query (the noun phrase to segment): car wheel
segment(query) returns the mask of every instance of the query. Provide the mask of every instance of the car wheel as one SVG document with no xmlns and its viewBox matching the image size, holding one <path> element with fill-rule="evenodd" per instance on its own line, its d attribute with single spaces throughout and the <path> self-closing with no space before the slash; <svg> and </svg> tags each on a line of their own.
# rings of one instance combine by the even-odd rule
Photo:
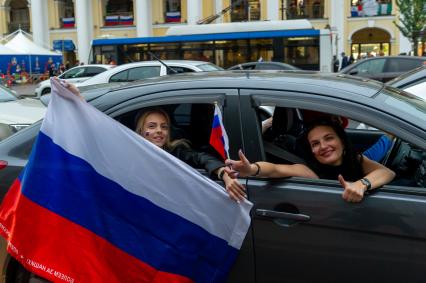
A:
<svg viewBox="0 0 426 283">
<path fill-rule="evenodd" d="M 51 92 L 51 89 L 50 88 L 46 88 L 42 90 L 41 95 L 43 95 L 47 94 Z"/>
</svg>

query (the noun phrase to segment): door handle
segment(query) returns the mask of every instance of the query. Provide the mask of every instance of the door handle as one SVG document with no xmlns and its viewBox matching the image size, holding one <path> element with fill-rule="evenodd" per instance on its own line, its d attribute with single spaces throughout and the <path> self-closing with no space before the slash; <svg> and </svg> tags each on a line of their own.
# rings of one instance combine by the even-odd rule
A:
<svg viewBox="0 0 426 283">
<path fill-rule="evenodd" d="M 271 210 L 261 209 L 256 209 L 255 213 L 256 213 L 257 216 L 273 218 L 284 219 L 293 220 L 301 222 L 306 222 L 310 220 L 310 216 L 302 214 L 289 213 Z"/>
</svg>

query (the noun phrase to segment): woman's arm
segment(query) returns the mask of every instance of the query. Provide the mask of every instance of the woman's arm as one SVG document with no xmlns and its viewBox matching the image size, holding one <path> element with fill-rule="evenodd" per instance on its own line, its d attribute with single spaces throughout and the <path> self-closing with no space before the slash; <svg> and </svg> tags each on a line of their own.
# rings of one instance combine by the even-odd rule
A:
<svg viewBox="0 0 426 283">
<path fill-rule="evenodd" d="M 226 169 L 228 174 L 232 176 L 232 170 L 238 171 L 241 177 L 254 176 L 270 178 L 290 177 L 294 176 L 295 177 L 318 178 L 318 177 L 311 169 L 306 166 L 302 164 L 295 164 L 291 165 L 283 164 L 277 164 L 266 162 L 260 162 L 250 163 L 240 149 L 239 154 L 240 160 L 227 160 L 225 164 L 230 165 L 231 169 Z"/>
<path fill-rule="evenodd" d="M 393 171 L 386 167 L 382 165 L 363 156 L 362 167 L 365 177 L 355 182 L 348 182 L 344 180 L 343 176 L 339 175 L 338 179 L 342 186 L 344 190 L 342 197 L 345 200 L 349 202 L 360 202 L 363 198 L 366 191 L 378 188 L 390 182 L 394 179 L 395 175 Z"/>
<path fill-rule="evenodd" d="M 371 189 L 374 189 L 382 186 L 389 183 L 390 182 L 394 179 L 395 175 L 395 173 L 391 170 L 383 165 L 371 160 L 364 156 L 363 155 L 362 168 L 366 178 L 370 181 L 371 185 Z"/>
</svg>

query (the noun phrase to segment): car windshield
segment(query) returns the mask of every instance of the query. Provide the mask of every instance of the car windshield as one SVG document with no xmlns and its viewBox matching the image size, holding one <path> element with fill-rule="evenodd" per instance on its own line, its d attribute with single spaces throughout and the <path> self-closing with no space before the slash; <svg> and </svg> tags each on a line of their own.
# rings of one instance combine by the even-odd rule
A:
<svg viewBox="0 0 426 283">
<path fill-rule="evenodd" d="M 0 86 L 0 102 L 5 102 L 17 100 L 17 98 L 13 93 L 12 91 L 2 86 Z"/>
<path fill-rule="evenodd" d="M 199 68 L 203 71 L 217 71 L 224 70 L 224 69 L 218 66 L 211 63 L 208 63 L 204 64 L 197 65 L 198 69 Z"/>
<path fill-rule="evenodd" d="M 397 109 L 401 114 L 401 116 L 407 117 L 411 117 L 410 119 L 416 120 L 420 119 L 421 123 L 418 125 L 426 125 L 426 105 L 425 100 L 420 97 L 407 92 L 403 91 L 393 88 L 385 88 L 382 92 L 384 100 L 382 101 L 388 106 Z"/>
</svg>

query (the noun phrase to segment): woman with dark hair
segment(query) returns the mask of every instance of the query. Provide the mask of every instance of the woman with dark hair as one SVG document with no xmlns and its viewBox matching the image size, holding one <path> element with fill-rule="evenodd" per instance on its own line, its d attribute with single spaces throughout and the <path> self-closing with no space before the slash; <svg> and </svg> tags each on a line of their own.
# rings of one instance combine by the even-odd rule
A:
<svg viewBox="0 0 426 283">
<path fill-rule="evenodd" d="M 343 128 L 339 122 L 324 118 L 313 122 L 308 125 L 303 138 L 305 150 L 308 154 L 308 166 L 301 164 L 275 164 L 267 162 L 260 162 L 250 163 L 240 150 L 240 160 L 236 161 L 227 159 L 226 164 L 232 166 L 232 169 L 238 171 L 240 176 L 254 176 L 274 178 L 295 176 L 299 177 L 333 179 L 337 179 L 344 189 L 342 197 L 349 202 L 358 202 L 362 200 L 365 192 L 382 186 L 392 181 L 395 175 L 393 171 L 378 163 L 369 159 L 361 154 L 357 153 L 350 144 Z"/>
</svg>

